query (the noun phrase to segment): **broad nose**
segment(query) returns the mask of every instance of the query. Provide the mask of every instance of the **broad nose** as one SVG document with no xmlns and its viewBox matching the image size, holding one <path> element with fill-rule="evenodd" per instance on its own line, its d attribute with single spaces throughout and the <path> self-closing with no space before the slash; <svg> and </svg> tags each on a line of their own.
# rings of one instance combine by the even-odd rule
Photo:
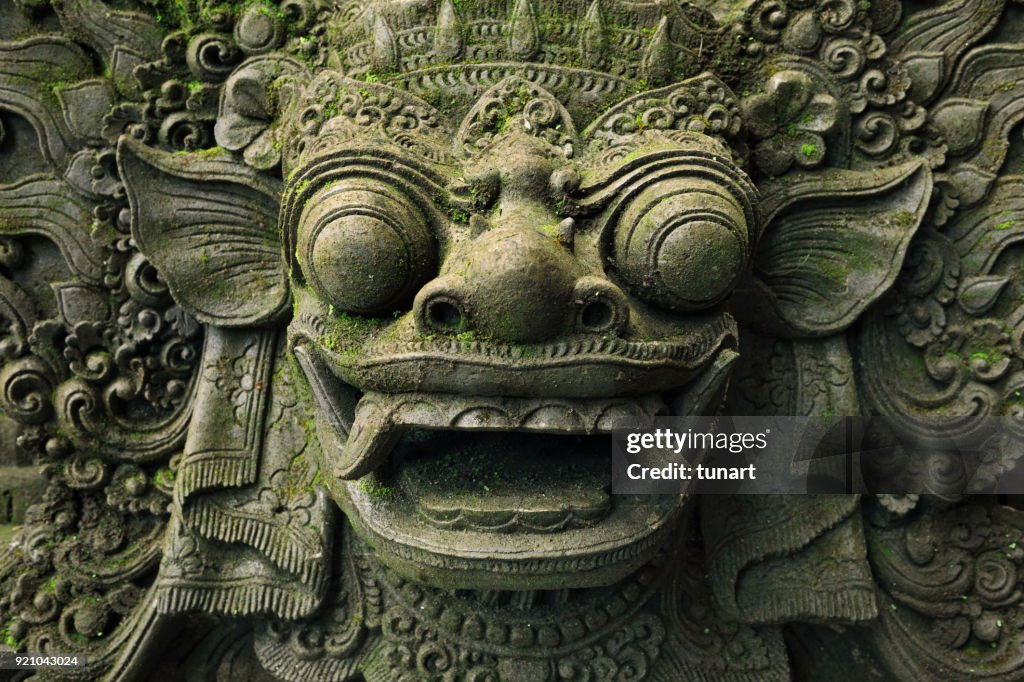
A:
<svg viewBox="0 0 1024 682">
<path fill-rule="evenodd" d="M 416 296 L 413 314 L 422 333 L 449 333 L 472 332 L 484 338 L 521 343 L 535 343 L 577 333 L 619 333 L 628 321 L 629 309 L 626 297 L 618 287 L 602 277 L 584 275 L 573 256 L 554 239 L 533 229 L 507 227 L 487 231 L 471 242 L 466 250 L 456 252 L 447 260 L 441 275 L 424 286 Z"/>
</svg>

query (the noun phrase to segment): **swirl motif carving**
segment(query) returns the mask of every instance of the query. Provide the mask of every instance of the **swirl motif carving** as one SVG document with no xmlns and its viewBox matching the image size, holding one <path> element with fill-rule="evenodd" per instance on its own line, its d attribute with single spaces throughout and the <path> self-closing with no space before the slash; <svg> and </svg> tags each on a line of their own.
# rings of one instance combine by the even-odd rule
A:
<svg viewBox="0 0 1024 682">
<path fill-rule="evenodd" d="M 779 620 L 785 620 L 793 643 L 820 636 L 825 624 L 856 622 L 887 674 L 908 679 L 1019 677 L 1024 665 L 1019 628 L 1021 519 L 1009 509 L 952 494 L 968 480 L 981 491 L 1018 472 L 1024 421 L 1024 310 L 1019 253 L 1024 243 L 1024 187 L 1018 143 L 1024 59 L 1005 0 L 955 0 L 930 9 L 890 0 L 748 0 L 727 17 L 722 3 L 519 0 L 506 2 L 270 0 L 237 4 L 14 0 L 0 25 L 0 429 L 0 457 L 42 465 L 14 552 L 0 552 L 0 629 L 17 650 L 87 654 L 81 679 L 126 676 L 161 617 L 194 611 L 256 625 L 254 640 L 224 647 L 285 679 L 505 680 L 784 679 L 790 675 Z M 714 538 L 717 528 L 665 527 L 632 548 L 554 556 L 558 589 L 452 590 L 438 588 L 436 574 L 477 571 L 482 582 L 535 578 L 544 562 L 483 555 L 433 554 L 415 544 L 373 552 L 336 516 L 400 504 L 429 531 L 489 532 L 504 541 L 544 529 L 544 543 L 598 529 L 607 515 L 545 509 L 504 515 L 472 506 L 415 508 L 409 487 L 350 483 L 335 459 L 359 456 L 348 428 L 400 394 L 409 406 L 380 412 L 407 431 L 462 429 L 489 418 L 489 430 L 597 431 L 591 376 L 614 362 L 625 369 L 602 380 L 617 398 L 655 389 L 625 375 L 680 363 L 679 378 L 701 388 L 698 402 L 660 384 L 644 411 L 717 409 L 742 413 L 877 413 L 907 417 L 869 436 L 882 453 L 865 464 L 866 478 L 917 477 L 942 500 L 887 495 L 809 531 L 808 521 L 760 538 L 766 549 L 728 579 L 706 573 L 703 542 L 719 562 L 744 542 Z M 531 224 L 523 249 L 551 257 L 545 268 L 491 299 L 461 285 L 493 264 L 482 259 L 455 262 L 518 221 Z M 334 231 L 314 251 L 297 248 L 318 198 L 348 192 Z M 493 314 L 507 293 L 551 305 L 523 321 Z M 611 586 L 568 591 L 560 587 L 618 567 L 636 573 Z M 404 466 L 383 441 L 366 444 L 359 465 Z M 776 595 L 809 574 L 827 596 L 806 602 Z M 941 445 L 944 438 L 966 439 L 979 451 L 977 472 Z M 499 409 L 453 410 L 451 375 L 480 389 L 465 405 Z M 865 537 L 882 613 L 848 585 L 868 585 Z M 979 417 L 1008 416 L 1010 435 L 989 433 Z M 331 277 L 340 267 L 365 288 L 352 295 Z M 728 523 L 725 530 L 747 541 L 764 526 Z M 385 281 L 390 267 L 409 270 L 392 296 Z M 668 537 L 686 546 L 686 559 L 657 550 Z M 523 254 L 508 248 L 492 259 L 502 267 Z M 729 600 L 743 622 L 728 622 L 719 610 Z M 435 298 L 417 297 L 436 274 Z"/>
<path fill-rule="evenodd" d="M 1019 512 L 976 500 L 955 506 L 936 514 L 914 512 L 896 527 L 872 530 L 872 562 L 879 573 L 881 589 L 891 607 L 882 611 L 884 627 L 873 638 L 873 647 L 901 675 L 931 676 L 956 671 L 956 675 L 969 676 L 982 667 L 991 675 L 1012 675 L 1024 665 L 1024 659 L 1016 645 L 1021 636 L 1015 614 L 1019 611 L 1022 594 L 1020 565 L 1024 554 L 1019 546 L 1023 526 Z"/>
</svg>

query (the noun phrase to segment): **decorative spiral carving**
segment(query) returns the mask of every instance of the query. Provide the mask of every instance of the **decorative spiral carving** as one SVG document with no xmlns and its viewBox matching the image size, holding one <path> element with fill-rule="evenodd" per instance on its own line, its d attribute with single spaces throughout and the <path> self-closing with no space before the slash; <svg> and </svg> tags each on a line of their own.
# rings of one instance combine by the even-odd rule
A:
<svg viewBox="0 0 1024 682">
<path fill-rule="evenodd" d="M 152 306 L 167 302 L 168 294 L 168 288 L 158 272 L 141 253 L 135 253 L 129 260 L 125 268 L 124 283 L 130 294 L 142 304 Z"/>
<path fill-rule="evenodd" d="M 189 41 L 185 55 L 187 64 L 193 75 L 198 79 L 210 82 L 218 82 L 227 78 L 242 58 L 242 53 L 230 38 L 223 35 L 211 33 L 205 33 L 196 36 Z"/>
<path fill-rule="evenodd" d="M 65 481 L 69 487 L 79 490 L 89 490 L 97 488 L 105 482 L 109 473 L 105 464 L 100 460 L 96 458 L 87 459 L 81 455 L 76 455 L 66 461 L 64 468 Z"/>
<path fill-rule="evenodd" d="M 419 647 L 417 653 L 416 666 L 418 670 L 428 675 L 433 676 L 442 674 L 451 669 L 453 664 L 453 659 L 451 651 L 446 647 L 437 643 L 427 643 Z"/>
<path fill-rule="evenodd" d="M 22 611 L 20 615 L 21 619 L 30 624 L 35 625 L 41 625 L 55 620 L 59 614 L 62 605 L 53 592 L 38 591 L 34 596 L 31 603 L 31 608 Z"/>
<path fill-rule="evenodd" d="M 283 0 L 280 5 L 280 10 L 295 26 L 297 30 L 301 31 L 306 29 L 312 23 L 316 16 L 316 6 L 308 0 Z"/>
<path fill-rule="evenodd" d="M 761 0 L 760 2 L 756 2 L 747 9 L 745 23 L 750 32 L 757 40 L 768 43 L 773 43 L 779 40 L 783 28 L 787 25 L 789 18 L 785 5 L 777 0 Z"/>
<path fill-rule="evenodd" d="M 858 150 L 873 158 L 883 157 L 894 149 L 899 139 L 899 133 L 897 123 L 891 115 L 880 112 L 875 112 L 864 116 L 857 120 L 854 129 L 855 144 Z"/>
<path fill-rule="evenodd" d="M 965 469 L 965 464 L 959 453 L 945 452 L 932 452 L 927 457 L 924 469 L 922 472 L 924 488 L 929 491 L 939 495 L 951 493 L 955 495 L 966 489 L 969 472 Z"/>
<path fill-rule="evenodd" d="M 170 115 L 162 122 L 158 135 L 159 141 L 172 149 L 180 151 L 193 151 L 208 146 L 212 138 L 209 124 L 198 120 L 189 112 L 182 111 Z"/>
<path fill-rule="evenodd" d="M 998 551 L 991 551 L 978 556 L 975 562 L 975 569 L 976 575 L 975 588 L 983 600 L 992 604 L 999 604 L 1012 594 L 1018 589 L 1018 572 L 1014 563 L 1006 558 L 1005 554 Z"/>
<path fill-rule="evenodd" d="M 40 424 L 49 419 L 53 413 L 53 407 L 49 397 L 54 385 L 54 377 L 48 366 L 36 356 L 28 356 L 4 365 L 0 371 L 0 393 L 4 410 L 12 417 L 26 424 Z"/>
<path fill-rule="evenodd" d="M 853 78 L 861 72 L 867 63 L 867 56 L 861 46 L 852 39 L 843 38 L 829 40 L 824 46 L 822 52 L 822 60 L 831 71 L 839 78 L 844 80 Z"/>
<path fill-rule="evenodd" d="M 161 362 L 168 371 L 176 373 L 185 374 L 194 367 L 198 359 L 198 354 L 195 346 L 182 339 L 174 338 L 165 343 L 160 352 Z"/>
<path fill-rule="evenodd" d="M 262 54 L 273 50 L 281 45 L 285 36 L 285 15 L 275 10 L 272 6 L 259 3 L 248 6 L 242 13 L 235 25 L 234 33 L 235 39 L 239 46 L 249 54 Z"/>
<path fill-rule="evenodd" d="M 832 33 L 838 33 L 850 27 L 856 18 L 857 14 L 857 5 L 851 0 L 826 0 L 818 5 L 818 14 L 823 30 Z"/>
</svg>

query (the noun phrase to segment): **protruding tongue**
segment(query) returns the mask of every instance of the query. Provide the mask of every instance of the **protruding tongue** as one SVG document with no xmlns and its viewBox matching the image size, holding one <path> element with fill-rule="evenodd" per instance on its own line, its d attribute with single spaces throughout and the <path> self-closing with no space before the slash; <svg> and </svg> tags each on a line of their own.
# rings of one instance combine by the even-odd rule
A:
<svg viewBox="0 0 1024 682">
<path fill-rule="evenodd" d="M 383 464 L 405 431 L 411 428 L 447 430 L 516 431 L 539 433 L 574 434 L 609 433 L 621 419 L 649 417 L 664 413 L 665 405 L 659 397 L 570 400 L 486 397 L 475 397 L 427 393 L 399 394 L 366 393 L 359 402 L 348 438 L 333 473 L 340 478 L 350 480 L 361 478 Z"/>
<path fill-rule="evenodd" d="M 401 436 L 404 428 L 392 421 L 392 412 L 387 409 L 388 396 L 382 394 L 366 394 L 357 405 L 355 417 L 349 433 L 349 437 L 342 450 L 341 457 L 335 466 L 334 472 L 337 477 L 348 480 L 355 480 L 371 472 L 383 463 Z"/>
</svg>

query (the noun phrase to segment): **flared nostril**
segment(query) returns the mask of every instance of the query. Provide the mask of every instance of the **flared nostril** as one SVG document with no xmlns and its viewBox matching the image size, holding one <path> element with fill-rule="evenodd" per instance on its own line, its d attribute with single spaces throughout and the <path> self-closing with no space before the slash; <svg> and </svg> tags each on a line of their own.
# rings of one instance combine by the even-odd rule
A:
<svg viewBox="0 0 1024 682">
<path fill-rule="evenodd" d="M 620 333 L 629 322 L 629 306 L 628 301 L 622 291 L 612 283 L 598 277 L 587 276 L 579 279 L 574 289 L 574 297 L 577 308 L 576 324 L 577 330 L 589 333 Z"/>
<path fill-rule="evenodd" d="M 457 303 L 444 297 L 437 297 L 426 303 L 425 312 L 425 318 L 428 326 L 438 331 L 449 332 L 460 331 L 464 329 L 466 325 L 465 316 Z"/>
<path fill-rule="evenodd" d="M 417 295 L 413 307 L 413 316 L 421 333 L 460 333 L 469 329 L 470 321 L 469 307 L 456 280 L 450 277 L 441 277 L 425 285 Z"/>
<path fill-rule="evenodd" d="M 585 304 L 580 314 L 580 318 L 581 326 L 584 330 L 597 332 L 606 331 L 611 325 L 614 320 L 614 312 L 608 304 L 602 301 L 593 301 Z"/>
</svg>

